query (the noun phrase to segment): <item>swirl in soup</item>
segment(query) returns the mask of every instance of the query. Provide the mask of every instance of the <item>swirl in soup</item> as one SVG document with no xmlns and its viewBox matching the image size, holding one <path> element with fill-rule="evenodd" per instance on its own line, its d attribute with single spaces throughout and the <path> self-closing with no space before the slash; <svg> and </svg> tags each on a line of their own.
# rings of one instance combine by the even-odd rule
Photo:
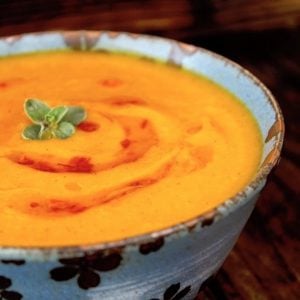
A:
<svg viewBox="0 0 300 300">
<path fill-rule="evenodd" d="M 0 60 L 0 176 L 0 244 L 11 246 L 43 246 L 88 244 L 116 240 L 164 228 L 192 218 L 213 208 L 245 187 L 255 174 L 261 157 L 262 147 L 261 135 L 255 119 L 244 105 L 228 91 L 205 78 L 166 64 L 123 54 L 83 52 L 47 52 L 8 57 Z M 30 123 L 23 110 L 23 103 L 26 98 L 44 99 L 50 106 L 67 105 L 79 105 L 85 108 L 88 118 L 77 127 L 75 135 L 67 139 L 35 140 L 22 140 L 21 132 Z"/>
</svg>

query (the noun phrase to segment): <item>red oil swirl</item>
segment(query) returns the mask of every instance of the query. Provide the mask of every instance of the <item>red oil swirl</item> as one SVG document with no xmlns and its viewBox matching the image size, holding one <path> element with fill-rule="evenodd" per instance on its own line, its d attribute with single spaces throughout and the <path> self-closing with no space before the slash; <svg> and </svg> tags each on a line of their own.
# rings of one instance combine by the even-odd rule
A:
<svg viewBox="0 0 300 300">
<path fill-rule="evenodd" d="M 129 194 L 134 192 L 139 189 L 156 183 L 166 177 L 171 169 L 172 165 L 171 164 L 167 164 L 148 177 L 138 179 L 105 191 L 101 191 L 92 196 L 78 200 L 62 199 L 44 199 L 31 201 L 28 205 L 20 208 L 25 213 L 42 217 L 56 217 L 69 216 L 76 215 L 94 207 L 101 205 L 105 205 L 113 201 L 115 201 Z"/>
<path fill-rule="evenodd" d="M 9 85 L 9 83 L 7 82 L 2 81 L 1 83 L 0 81 L 0 89 L 3 89 L 8 87 Z"/>
<path fill-rule="evenodd" d="M 127 108 L 139 106 L 143 109 L 147 109 L 145 106 L 145 101 L 139 98 L 118 96 L 108 100 L 106 99 L 105 103 L 114 113 L 101 112 L 111 126 L 116 126 L 118 132 L 123 133 L 118 135 L 119 140 L 113 140 L 113 154 L 104 152 L 105 159 L 97 152 L 96 156 L 83 155 L 79 148 L 68 158 L 59 156 L 59 153 L 55 152 L 34 154 L 27 152 L 14 152 L 7 156 L 10 161 L 16 164 L 21 168 L 29 168 L 41 172 L 47 173 L 64 174 L 72 173 L 89 174 L 93 174 L 97 175 L 101 172 L 108 171 L 130 164 L 134 164 L 143 158 L 153 147 L 157 147 L 160 143 L 160 139 L 152 120 L 145 117 L 147 115 L 139 116 L 127 115 L 120 112 Z M 147 175 L 135 176 L 127 181 L 122 178 L 121 183 L 116 182 L 115 186 L 94 192 L 90 195 L 61 198 L 56 196 L 49 198 L 31 199 L 22 204 L 15 205 L 17 209 L 27 214 L 45 217 L 55 217 L 76 215 L 82 213 L 87 210 L 114 201 L 134 192 L 139 189 L 156 183 L 164 178 L 169 172 L 172 166 L 172 162 L 168 160 L 158 165 Z M 78 130 L 85 134 L 93 133 L 93 145 L 101 150 L 101 146 L 97 146 L 97 139 L 103 143 L 102 134 L 109 128 L 102 128 L 101 124 L 92 120 L 87 120 L 78 126 Z M 84 149 L 85 153 L 90 153 Z"/>
<path fill-rule="evenodd" d="M 89 173 L 93 172 L 93 166 L 91 163 L 91 158 L 88 157 L 78 156 L 72 158 L 68 161 L 64 163 L 56 162 L 49 160 L 43 160 L 43 158 L 39 159 L 29 157 L 23 154 L 14 154 L 9 157 L 10 160 L 20 165 L 32 168 L 39 171 L 53 173 L 62 173 L 64 172 L 71 173 L 75 172 L 80 173 Z"/>
<path fill-rule="evenodd" d="M 93 132 L 99 129 L 100 127 L 100 125 L 94 122 L 86 121 L 83 122 L 77 126 L 77 130 L 78 129 L 85 132 Z"/>
<path fill-rule="evenodd" d="M 80 213 L 86 210 L 88 208 L 87 207 L 78 202 L 68 201 L 56 199 L 50 199 L 49 201 L 43 202 L 35 201 L 30 203 L 29 208 L 31 211 L 37 213 L 41 215 L 72 215 Z"/>
<path fill-rule="evenodd" d="M 120 146 L 116 155 L 112 156 L 110 160 L 105 162 L 97 161 L 91 157 L 82 155 L 75 155 L 68 159 L 58 157 L 56 154 L 48 155 L 32 155 L 20 152 L 11 154 L 7 157 L 14 163 L 33 169 L 44 172 L 55 173 L 96 173 L 114 168 L 124 164 L 132 163 L 142 158 L 146 154 L 149 149 L 158 143 L 158 139 L 153 127 L 149 121 L 138 117 L 116 115 L 111 117 L 120 127 L 124 133 L 124 138 L 119 142 Z M 89 132 L 92 128 L 99 127 L 98 124 L 91 122 L 84 122 L 83 128 Z M 99 139 L 101 139 L 101 134 L 99 131 Z"/>
<path fill-rule="evenodd" d="M 111 105 L 114 106 L 121 106 L 134 105 L 138 105 L 142 106 L 146 105 L 146 102 L 142 99 L 138 97 L 129 96 L 131 97 L 125 96 L 117 96 L 119 97 L 115 97 L 106 100 L 106 103 Z"/>
<path fill-rule="evenodd" d="M 25 80 L 22 78 L 10 78 L 12 79 L 7 79 L 3 81 L 0 81 L 0 90 L 3 89 L 5 89 L 13 87 L 17 84 L 22 82 Z"/>
<path fill-rule="evenodd" d="M 105 79 L 101 81 L 100 82 L 101 85 L 107 88 L 115 88 L 120 86 L 124 83 L 123 82 L 121 79 L 115 78 L 107 78 L 109 79 Z"/>
</svg>

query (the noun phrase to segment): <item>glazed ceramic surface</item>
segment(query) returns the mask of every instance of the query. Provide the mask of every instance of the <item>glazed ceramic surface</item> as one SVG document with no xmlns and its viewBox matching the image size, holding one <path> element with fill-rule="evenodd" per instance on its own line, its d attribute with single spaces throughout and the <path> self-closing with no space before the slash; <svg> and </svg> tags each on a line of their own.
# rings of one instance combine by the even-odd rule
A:
<svg viewBox="0 0 300 300">
<path fill-rule="evenodd" d="M 55 248 L 14 248 L 0 247 L 0 299 L 46 299 L 103 299 L 108 300 L 193 299 L 209 277 L 216 273 L 232 248 L 253 209 L 259 193 L 265 184 L 267 176 L 279 158 L 283 137 L 283 120 L 278 106 L 269 91 L 252 75 L 231 61 L 203 49 L 166 39 L 126 33 L 102 32 L 81 32 L 54 32 L 23 35 L 0 39 L 0 56 L 6 56 L 33 51 L 70 48 L 78 50 L 92 51 L 97 49 L 132 52 L 147 57 L 163 60 L 204 75 L 228 89 L 243 101 L 257 119 L 265 141 L 261 165 L 256 177 L 246 188 L 233 198 L 228 200 L 213 210 L 196 218 L 163 230 L 132 238 L 99 245 Z"/>
</svg>

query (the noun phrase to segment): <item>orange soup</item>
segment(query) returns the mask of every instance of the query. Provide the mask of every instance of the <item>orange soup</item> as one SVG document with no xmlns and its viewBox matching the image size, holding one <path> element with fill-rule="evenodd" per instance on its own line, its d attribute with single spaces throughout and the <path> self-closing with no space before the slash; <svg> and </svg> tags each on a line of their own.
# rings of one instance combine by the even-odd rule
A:
<svg viewBox="0 0 300 300">
<path fill-rule="evenodd" d="M 262 144 L 260 131 L 254 118 L 242 103 L 227 91 L 207 79 L 172 66 L 128 55 L 90 52 L 69 52 L 65 51 L 22 55 L 0 59 L 0 164 L 0 245 L 15 246 L 45 246 L 87 244 L 116 240 L 164 228 L 189 219 L 208 211 L 239 191 L 253 178 L 261 158 Z M 75 134 L 68 139 L 24 140 L 20 134 L 30 122 L 24 112 L 24 101 L 28 98 L 42 99 L 51 107 L 62 105 L 79 105 L 85 108 L 87 115 L 86 121 L 77 126 Z"/>
</svg>

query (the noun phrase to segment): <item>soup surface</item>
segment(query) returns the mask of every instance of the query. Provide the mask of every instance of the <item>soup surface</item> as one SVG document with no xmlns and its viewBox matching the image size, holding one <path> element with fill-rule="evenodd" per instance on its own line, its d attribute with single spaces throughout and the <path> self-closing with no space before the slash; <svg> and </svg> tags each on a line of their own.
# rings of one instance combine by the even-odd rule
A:
<svg viewBox="0 0 300 300">
<path fill-rule="evenodd" d="M 260 161 L 262 145 L 261 138 L 257 123 L 247 109 L 230 93 L 208 80 L 175 67 L 123 54 L 80 52 L 52 52 L 23 55 L 0 59 L 0 244 L 12 246 L 45 246 L 87 244 L 120 239 L 160 229 L 192 218 L 213 208 L 242 189 L 253 177 Z M 79 125 L 74 136 L 64 140 L 54 139 L 43 141 L 24 140 L 21 136 L 22 131 L 30 122 L 24 112 L 23 105 L 26 98 L 39 98 L 51 106 L 66 105 L 79 105 L 85 108 L 88 115 L 86 120 Z"/>
</svg>

